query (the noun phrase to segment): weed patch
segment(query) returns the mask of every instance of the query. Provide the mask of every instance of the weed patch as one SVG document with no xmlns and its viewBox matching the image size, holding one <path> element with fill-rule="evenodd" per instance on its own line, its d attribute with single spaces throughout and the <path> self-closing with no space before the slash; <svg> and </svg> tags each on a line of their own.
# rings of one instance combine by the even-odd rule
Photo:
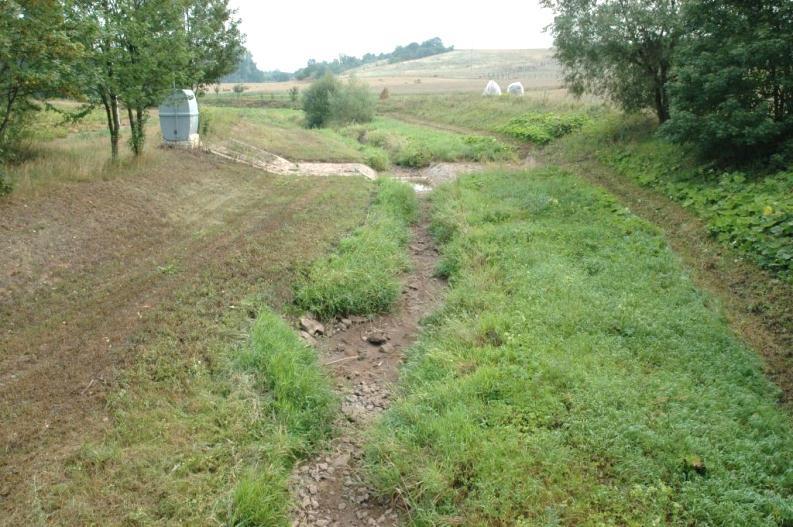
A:
<svg viewBox="0 0 793 527">
<path fill-rule="evenodd" d="M 588 120 L 586 115 L 579 113 L 564 114 L 548 113 L 532 113 L 518 117 L 512 118 L 506 125 L 499 127 L 497 131 L 521 140 L 543 145 L 581 128 Z"/>
<path fill-rule="evenodd" d="M 760 360 L 735 339 L 722 317 L 709 306 L 709 299 L 695 289 L 659 233 L 605 194 L 556 169 L 529 172 L 499 172 L 468 176 L 435 191 L 433 198 L 433 231 L 444 244 L 443 269 L 452 284 L 444 308 L 434 315 L 403 370 L 400 396 L 375 429 L 367 450 L 368 476 L 382 495 L 404 501 L 413 525 L 718 525 L 757 526 L 785 525 L 793 521 L 793 500 L 790 468 L 793 464 L 793 435 L 788 418 L 775 404 L 779 391 L 764 377 Z"/>
<path fill-rule="evenodd" d="M 362 315 L 386 312 L 397 299 L 401 288 L 399 274 L 408 268 L 409 262 L 405 248 L 410 236 L 410 223 L 416 220 L 418 206 L 414 192 L 408 185 L 387 179 L 380 179 L 378 183 L 377 197 L 371 208 L 365 224 L 343 240 L 332 255 L 314 262 L 298 282 L 295 291 L 295 302 L 298 307 L 325 319 L 352 314 Z"/>
</svg>

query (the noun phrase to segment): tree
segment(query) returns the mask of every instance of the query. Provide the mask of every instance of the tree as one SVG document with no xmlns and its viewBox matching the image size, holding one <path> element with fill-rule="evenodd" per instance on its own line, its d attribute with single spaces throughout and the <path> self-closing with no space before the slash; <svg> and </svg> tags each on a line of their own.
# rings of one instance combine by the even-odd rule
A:
<svg viewBox="0 0 793 527">
<path fill-rule="evenodd" d="M 768 0 L 745 1 L 739 0 L 701 0 L 687 5 L 686 16 L 689 31 L 681 44 L 676 67 L 676 80 L 670 85 L 674 114 L 663 130 L 672 140 L 695 143 L 707 156 L 740 160 L 769 154 L 777 150 L 782 143 L 793 140 L 793 3 Z"/>
<path fill-rule="evenodd" d="M 243 37 L 239 29 L 240 20 L 235 17 L 235 12 L 229 8 L 229 0 L 214 0 L 196 1 L 184 0 L 184 17 L 186 29 L 188 50 L 188 66 L 185 72 L 188 78 L 186 84 L 191 86 L 194 90 L 215 82 L 234 71 L 246 51 L 243 45 Z"/>
<path fill-rule="evenodd" d="M 666 122 L 670 116 L 668 86 L 674 53 L 683 32 L 680 0 L 542 0 L 541 5 L 553 9 L 556 14 L 552 28 L 557 57 L 564 69 L 566 83 L 573 93 L 580 95 L 587 92 L 608 97 L 628 112 L 652 107 L 660 122 Z"/>
<path fill-rule="evenodd" d="M 304 91 L 302 104 L 306 117 L 306 123 L 309 128 L 320 127 L 327 123 L 330 118 L 331 98 L 339 88 L 339 82 L 331 74 L 326 74 L 324 77 L 314 82 Z"/>
<path fill-rule="evenodd" d="M 66 3 L 67 16 L 88 51 L 87 59 L 82 63 L 80 77 L 88 100 L 105 108 L 113 158 L 117 158 L 121 124 L 120 113 L 121 104 L 125 107 L 130 127 L 130 145 L 136 156 L 142 152 L 145 142 L 145 128 L 151 107 L 156 106 L 175 85 L 198 87 L 210 84 L 232 69 L 237 62 L 242 48 L 238 25 L 226 0 L 203 2 L 199 0 L 71 0 Z"/>
<path fill-rule="evenodd" d="M 81 52 L 80 46 L 73 41 L 65 24 L 60 2 L 56 0 L 4 0 L 0 5 L 0 158 L 6 153 L 12 140 L 25 125 L 31 113 L 41 108 L 36 99 L 68 89 L 70 68 Z"/>
</svg>

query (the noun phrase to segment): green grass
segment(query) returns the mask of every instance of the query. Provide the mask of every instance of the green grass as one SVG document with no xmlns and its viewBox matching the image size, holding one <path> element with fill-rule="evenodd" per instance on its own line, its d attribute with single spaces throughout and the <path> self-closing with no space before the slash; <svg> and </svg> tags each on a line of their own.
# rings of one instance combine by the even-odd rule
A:
<svg viewBox="0 0 793 527">
<path fill-rule="evenodd" d="M 553 155 L 570 158 L 593 157 L 641 185 L 655 189 L 689 209 L 704 220 L 710 233 L 719 240 L 746 255 L 761 267 L 771 270 L 789 281 L 793 281 L 793 171 L 782 169 L 777 171 L 737 170 L 720 169 L 700 162 L 684 148 L 667 142 L 654 134 L 654 123 L 640 117 L 629 118 L 613 115 L 587 125 L 580 133 L 565 139 L 554 147 Z"/>
<path fill-rule="evenodd" d="M 257 410 L 258 418 L 254 424 L 260 445 L 265 454 L 237 485 L 233 495 L 232 524 L 242 526 L 265 526 L 288 525 L 289 495 L 287 481 L 295 457 L 310 453 L 315 445 L 329 434 L 336 409 L 336 402 L 329 380 L 316 361 L 316 353 L 300 340 L 294 331 L 272 312 L 266 310 L 261 312 L 252 329 L 251 344 L 240 354 L 238 367 L 252 378 L 253 387 L 259 395 L 260 406 Z"/>
<path fill-rule="evenodd" d="M 304 127 L 304 116 L 302 111 L 282 108 L 248 108 L 214 107 L 202 107 L 202 127 L 206 127 L 205 139 L 211 142 L 222 143 L 234 149 L 240 146 L 229 140 L 234 139 L 285 157 L 291 160 L 341 162 L 364 162 L 365 158 L 360 151 L 360 145 L 352 139 L 341 136 L 332 129 L 308 129 Z"/>
<path fill-rule="evenodd" d="M 467 135 L 410 124 L 386 117 L 379 117 L 370 123 L 351 126 L 341 129 L 340 134 L 354 139 L 363 145 L 364 152 L 384 151 L 390 161 L 397 165 L 412 167 L 423 167 L 435 162 L 474 161 L 481 162 L 511 160 L 515 157 L 512 147 L 493 138 L 477 135 Z"/>
<path fill-rule="evenodd" d="M 390 179 L 379 179 L 377 196 L 364 225 L 342 240 L 335 252 L 328 257 L 317 260 L 308 269 L 295 288 L 295 302 L 298 307 L 324 319 L 348 315 L 368 315 L 388 311 L 398 298 L 401 290 L 400 274 L 409 268 L 409 263 L 406 248 L 410 235 L 410 223 L 416 220 L 418 207 L 415 195 L 410 186 Z"/>
<path fill-rule="evenodd" d="M 567 96 L 528 93 L 523 97 L 483 97 L 477 94 L 409 95 L 391 97 L 385 101 L 381 101 L 378 110 L 386 114 L 406 115 L 433 122 L 475 130 L 504 133 L 503 129 L 514 119 L 526 116 L 534 116 L 546 114 L 554 114 L 564 117 L 570 114 L 580 116 L 591 113 L 596 116 L 600 111 L 599 107 L 590 102 L 584 103 Z"/>
<path fill-rule="evenodd" d="M 708 297 L 697 291 L 658 231 L 634 216 L 608 196 L 557 168 L 530 172 L 495 172 L 465 177 L 437 190 L 433 198 L 433 230 L 444 245 L 440 272 L 450 277 L 451 287 L 444 307 L 430 319 L 402 374 L 400 395 L 373 433 L 367 449 L 368 475 L 380 494 L 403 502 L 409 510 L 410 525 L 709 525 L 754 526 L 790 525 L 793 520 L 793 439 L 789 418 L 776 405 L 779 390 L 764 378 L 759 358 L 738 342 Z"/>
</svg>

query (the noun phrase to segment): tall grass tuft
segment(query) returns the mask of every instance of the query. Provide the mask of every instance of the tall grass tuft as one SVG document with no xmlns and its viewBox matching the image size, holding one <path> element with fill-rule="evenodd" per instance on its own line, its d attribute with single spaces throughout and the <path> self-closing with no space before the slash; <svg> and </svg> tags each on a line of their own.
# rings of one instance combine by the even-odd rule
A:
<svg viewBox="0 0 793 527">
<path fill-rule="evenodd" d="M 264 450 L 265 454 L 259 466 L 253 468 L 238 482 L 233 494 L 232 524 L 240 526 L 270 526 L 286 524 L 289 499 L 287 481 L 292 462 L 296 457 L 308 454 L 316 444 L 330 433 L 337 404 L 329 379 L 319 365 L 314 351 L 301 341 L 292 329 L 278 316 L 267 309 L 260 313 L 252 329 L 250 345 L 239 355 L 238 367 L 252 377 L 254 386 L 262 398 L 263 410 L 258 424 L 262 429 L 262 440 L 269 443 Z"/>
<path fill-rule="evenodd" d="M 378 183 L 377 195 L 364 225 L 343 240 L 332 255 L 314 262 L 297 284 L 295 290 L 295 302 L 297 306 L 324 319 L 337 316 L 374 314 L 387 311 L 398 298 L 401 287 L 398 275 L 409 268 L 409 260 L 405 249 L 410 235 L 410 224 L 416 220 L 418 212 L 418 203 L 411 186 L 389 179 L 380 179 Z"/>
</svg>

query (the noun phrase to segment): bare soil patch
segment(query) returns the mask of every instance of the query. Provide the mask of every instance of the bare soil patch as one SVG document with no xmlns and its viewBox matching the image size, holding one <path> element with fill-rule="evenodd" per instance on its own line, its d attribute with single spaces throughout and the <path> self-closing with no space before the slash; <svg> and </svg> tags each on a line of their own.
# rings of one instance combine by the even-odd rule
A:
<svg viewBox="0 0 793 527">
<path fill-rule="evenodd" d="M 418 337 L 420 320 L 439 304 L 445 283 L 432 275 L 439 254 L 428 231 L 425 205 L 422 221 L 414 227 L 410 247 L 413 269 L 405 278 L 403 295 L 393 313 L 369 319 L 358 317 L 336 321 L 327 331 L 328 335 L 319 339 L 318 346 L 323 361 L 334 375 L 342 398 L 342 416 L 338 423 L 339 433 L 325 452 L 297 467 L 293 476 L 292 489 L 296 504 L 293 513 L 294 525 L 351 527 L 375 525 L 385 526 L 396 525 L 398 514 L 395 508 L 376 501 L 360 476 L 363 436 L 368 425 L 389 405 L 405 351 Z"/>
</svg>

